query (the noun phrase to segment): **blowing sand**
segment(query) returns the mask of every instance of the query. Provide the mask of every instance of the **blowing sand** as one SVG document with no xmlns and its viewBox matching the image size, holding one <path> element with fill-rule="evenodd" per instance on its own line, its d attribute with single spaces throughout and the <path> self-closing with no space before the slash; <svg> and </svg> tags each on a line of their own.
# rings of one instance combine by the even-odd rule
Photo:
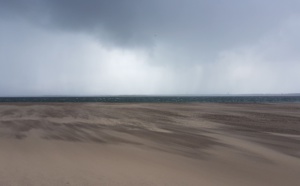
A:
<svg viewBox="0 0 300 186">
<path fill-rule="evenodd" d="M 129 186 L 164 185 L 176 186 L 181 185 L 206 185 L 250 186 L 257 185 L 300 185 L 300 104 L 207 104 L 203 103 L 177 104 L 120 104 L 86 103 L 3 103 L 0 106 L 0 185 L 11 186 L 50 186 L 70 185 L 87 186 L 110 185 L 114 186 L 121 185 Z"/>
</svg>

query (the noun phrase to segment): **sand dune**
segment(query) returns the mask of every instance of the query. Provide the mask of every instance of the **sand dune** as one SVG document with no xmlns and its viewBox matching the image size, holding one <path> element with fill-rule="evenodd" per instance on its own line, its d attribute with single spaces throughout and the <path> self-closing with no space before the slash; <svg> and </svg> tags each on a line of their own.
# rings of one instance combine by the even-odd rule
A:
<svg viewBox="0 0 300 186">
<path fill-rule="evenodd" d="M 0 111 L 0 185 L 37 185 L 81 185 L 168 185 L 172 186 L 181 185 L 226 185 L 230 186 L 239 185 L 298 185 L 300 181 L 300 104 L 208 104 L 204 103 L 174 104 L 115 104 L 93 103 L 1 103 Z"/>
</svg>

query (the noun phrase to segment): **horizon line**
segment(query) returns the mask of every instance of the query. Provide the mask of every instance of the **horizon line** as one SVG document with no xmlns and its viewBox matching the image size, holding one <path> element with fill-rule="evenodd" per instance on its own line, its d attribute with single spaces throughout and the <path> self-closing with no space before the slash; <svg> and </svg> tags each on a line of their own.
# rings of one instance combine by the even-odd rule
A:
<svg viewBox="0 0 300 186">
<path fill-rule="evenodd" d="M 168 97 L 169 95 L 170 97 L 175 96 L 189 97 L 190 96 L 200 96 L 198 97 L 205 96 L 300 96 L 300 93 L 259 93 L 247 94 L 249 93 L 243 94 L 233 94 L 227 93 L 229 94 L 122 94 L 116 95 L 118 94 L 94 95 L 37 95 L 31 96 L 33 95 L 27 96 L 29 95 L 19 96 L 0 96 L 0 98 L 36 98 L 55 97 L 100 97 L 149 97 L 164 96 Z"/>
</svg>

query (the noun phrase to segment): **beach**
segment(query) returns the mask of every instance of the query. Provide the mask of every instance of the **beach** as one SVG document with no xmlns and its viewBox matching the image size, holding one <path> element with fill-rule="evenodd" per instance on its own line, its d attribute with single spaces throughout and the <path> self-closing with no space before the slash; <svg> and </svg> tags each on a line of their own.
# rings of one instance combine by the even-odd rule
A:
<svg viewBox="0 0 300 186">
<path fill-rule="evenodd" d="M 120 185 L 131 186 L 166 185 L 174 186 L 185 185 L 197 186 L 201 185 L 212 186 L 216 185 L 243 186 L 263 185 L 267 186 L 298 185 L 300 181 L 300 103 L 255 103 L 249 104 L 209 103 L 54 103 L 0 103 L 0 185 L 13 186 L 35 186 L 66 185 L 83 186 L 109 185 L 116 186 Z"/>
</svg>

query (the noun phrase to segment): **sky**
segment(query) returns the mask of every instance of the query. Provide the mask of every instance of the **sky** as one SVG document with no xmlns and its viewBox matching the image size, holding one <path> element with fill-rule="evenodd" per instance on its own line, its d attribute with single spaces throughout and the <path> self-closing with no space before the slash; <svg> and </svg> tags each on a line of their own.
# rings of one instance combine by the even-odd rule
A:
<svg viewBox="0 0 300 186">
<path fill-rule="evenodd" d="M 267 94 L 300 93 L 300 0 L 181 0 L 18 0 L 0 0 L 0 96 L 65 96 L 130 95 L 225 94 Z"/>
</svg>

